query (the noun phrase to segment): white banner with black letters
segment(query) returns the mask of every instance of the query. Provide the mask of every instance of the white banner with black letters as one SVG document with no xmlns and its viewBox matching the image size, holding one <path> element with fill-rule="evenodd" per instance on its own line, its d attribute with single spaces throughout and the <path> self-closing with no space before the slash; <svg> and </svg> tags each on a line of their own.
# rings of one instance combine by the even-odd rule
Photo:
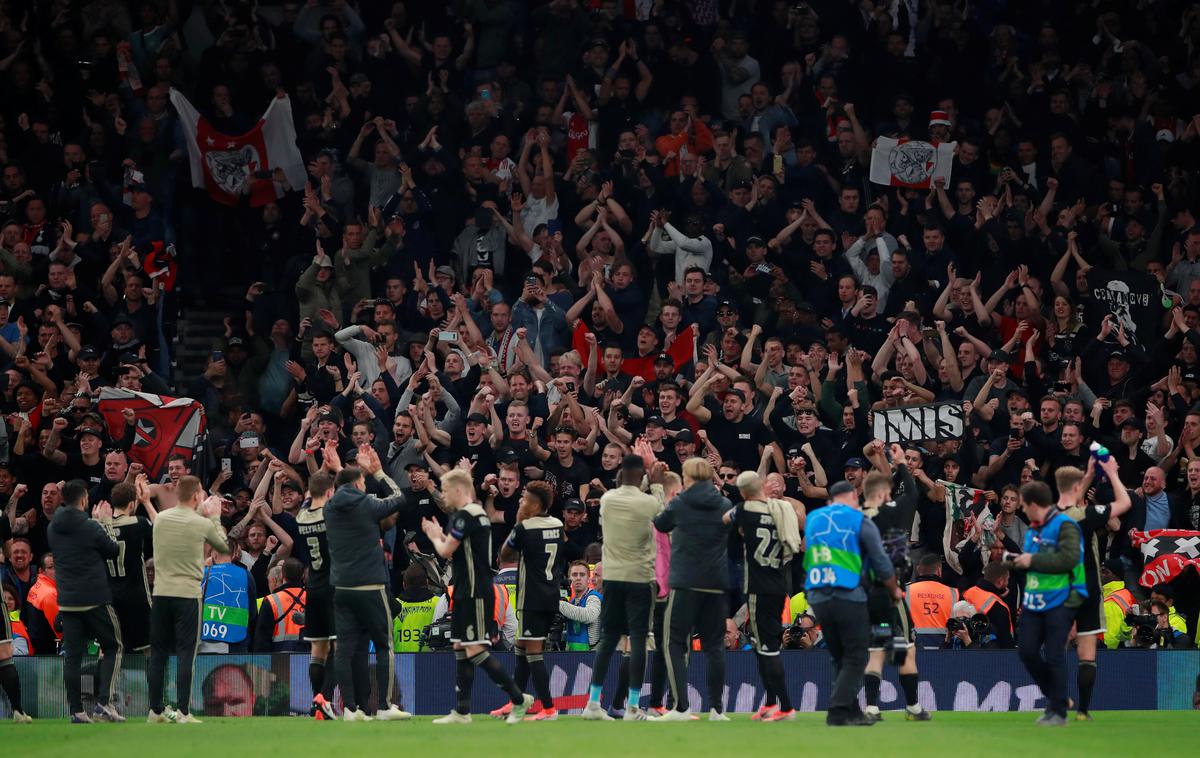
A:
<svg viewBox="0 0 1200 758">
<path fill-rule="evenodd" d="M 961 402 L 946 402 L 873 411 L 873 432 L 875 438 L 887 444 L 931 440 L 941 441 L 962 438 L 965 427 Z"/>
</svg>

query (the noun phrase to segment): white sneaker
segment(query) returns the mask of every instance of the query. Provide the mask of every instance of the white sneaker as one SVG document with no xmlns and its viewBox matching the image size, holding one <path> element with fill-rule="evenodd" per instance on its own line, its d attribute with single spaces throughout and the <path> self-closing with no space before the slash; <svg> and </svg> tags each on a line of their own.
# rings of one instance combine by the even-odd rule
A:
<svg viewBox="0 0 1200 758">
<path fill-rule="evenodd" d="M 372 717 L 367 714 L 359 708 L 352 709 L 344 708 L 342 718 L 344 721 L 355 722 L 360 722 L 373 721 Z"/>
<path fill-rule="evenodd" d="M 12 718 L 13 722 L 19 724 L 29 724 L 33 721 L 32 717 L 25 713 L 20 711 L 14 711 Z"/>
<path fill-rule="evenodd" d="M 107 705 L 96 704 L 91 715 L 94 721 L 102 721 L 114 723 L 120 723 L 126 721 L 125 717 L 120 714 L 111 704 Z"/>
<path fill-rule="evenodd" d="M 176 717 L 174 723 L 179 724 L 201 724 L 203 722 L 190 713 L 179 713 Z"/>
<path fill-rule="evenodd" d="M 432 723 L 437 725 L 454 724 L 468 724 L 472 722 L 472 718 L 470 714 L 461 714 L 454 709 L 448 715 L 433 720 Z"/>
<path fill-rule="evenodd" d="M 399 708 L 399 707 L 393 704 L 386 710 L 377 711 L 374 717 L 375 720 L 384 721 L 402 721 L 412 719 L 412 714 Z"/>
<path fill-rule="evenodd" d="M 622 720 L 627 721 L 653 721 L 658 720 L 658 717 L 639 707 L 630 707 L 626 709 Z"/>
<path fill-rule="evenodd" d="M 598 701 L 589 701 L 580 715 L 583 720 L 602 721 L 612 721 L 614 720 L 601 706 Z"/>
<path fill-rule="evenodd" d="M 523 694 L 523 700 L 521 704 L 517 705 L 515 704 L 506 719 L 506 724 L 516 724 L 521 722 L 534 702 L 534 698 L 528 694 Z"/>
<path fill-rule="evenodd" d="M 170 722 L 166 715 L 165 711 L 160 713 L 150 710 L 147 717 L 147 723 L 158 724 L 170 723 Z"/>
<path fill-rule="evenodd" d="M 675 709 L 671 709 L 657 719 L 658 722 L 689 722 L 693 720 L 692 716 L 687 712 L 682 712 Z"/>
<path fill-rule="evenodd" d="M 711 722 L 728 722 L 732 720 L 727 715 L 722 712 L 718 711 L 715 708 L 710 710 L 708 720 Z"/>
</svg>

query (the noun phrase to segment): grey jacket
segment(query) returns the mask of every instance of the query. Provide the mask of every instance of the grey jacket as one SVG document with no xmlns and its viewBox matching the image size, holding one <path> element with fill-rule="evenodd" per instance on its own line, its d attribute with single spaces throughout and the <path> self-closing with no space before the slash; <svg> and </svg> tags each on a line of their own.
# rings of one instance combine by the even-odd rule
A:
<svg viewBox="0 0 1200 758">
<path fill-rule="evenodd" d="M 660 532 L 671 533 L 671 558 L 668 582 L 672 589 L 728 590 L 730 586 L 727 556 L 727 547 L 729 526 L 723 522 L 723 515 L 732 508 L 731 502 L 716 489 L 710 481 L 694 484 L 674 498 L 654 520 L 654 525 Z"/>
<path fill-rule="evenodd" d="M 388 576 L 383 550 L 380 543 L 380 521 L 397 512 L 405 505 L 406 499 L 392 480 L 382 473 L 375 477 L 395 494 L 383 500 L 348 485 L 340 486 L 324 507 L 328 545 L 331 563 L 331 582 L 335 588 L 353 588 L 386 584 Z"/>
<path fill-rule="evenodd" d="M 54 513 L 47 531 L 48 542 L 54 557 L 59 606 L 63 609 L 84 608 L 112 603 L 105 560 L 117 559 L 120 547 L 100 523 L 74 507 L 63 505 Z"/>
</svg>

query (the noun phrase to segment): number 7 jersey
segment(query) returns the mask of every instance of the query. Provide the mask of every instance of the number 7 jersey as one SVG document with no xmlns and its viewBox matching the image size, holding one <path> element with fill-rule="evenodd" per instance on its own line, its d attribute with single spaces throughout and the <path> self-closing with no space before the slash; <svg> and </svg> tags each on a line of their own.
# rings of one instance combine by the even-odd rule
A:
<svg viewBox="0 0 1200 758">
<path fill-rule="evenodd" d="M 547 516 L 539 516 L 529 518 L 515 525 L 506 542 L 508 546 L 520 553 L 517 593 L 518 608 L 522 610 L 543 611 L 554 611 L 558 610 L 559 590 L 563 580 L 563 524 L 559 519 Z"/>
</svg>

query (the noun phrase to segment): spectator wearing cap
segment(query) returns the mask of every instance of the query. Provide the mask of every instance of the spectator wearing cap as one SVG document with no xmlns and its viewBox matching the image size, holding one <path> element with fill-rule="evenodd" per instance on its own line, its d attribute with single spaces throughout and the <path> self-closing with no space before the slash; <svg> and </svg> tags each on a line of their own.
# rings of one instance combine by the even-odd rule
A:
<svg viewBox="0 0 1200 758">
<path fill-rule="evenodd" d="M 1143 445 L 1145 434 L 1145 425 L 1134 416 L 1130 415 L 1122 420 L 1117 426 L 1118 438 L 1107 445 L 1117 461 L 1121 480 L 1133 482 L 1141 481 L 1149 467 L 1157 465 L 1157 461 L 1146 453 Z"/>
<path fill-rule="evenodd" d="M 78 450 L 62 451 L 63 436 L 69 425 L 68 419 L 59 416 L 52 424 L 50 434 L 42 448 L 42 454 L 48 461 L 64 469 L 63 478 L 67 480 L 82 479 L 91 487 L 99 484 L 103 479 L 104 464 L 101 452 L 104 444 L 104 431 L 97 425 L 83 425 L 75 431 Z"/>
<path fill-rule="evenodd" d="M 1118 336 L 1118 345 L 1107 347 L 1103 376 L 1094 367 L 1090 372 L 1085 368 L 1088 384 L 1095 392 L 1096 396 L 1113 401 L 1123 398 L 1131 398 L 1142 396 L 1138 388 L 1140 383 L 1142 370 L 1149 367 L 1150 357 L 1145 351 L 1126 336 L 1123 340 Z M 1082 356 L 1085 366 L 1091 366 L 1098 353 L 1102 354 L 1106 347 L 1104 341 L 1109 335 L 1110 331 L 1115 333 L 1116 329 L 1111 320 L 1106 320 L 1100 327 L 1099 339 L 1091 343 L 1084 350 Z"/>
<path fill-rule="evenodd" d="M 335 278 L 335 266 L 330 256 L 325 253 L 319 241 L 310 266 L 304 271 L 296 285 L 296 293 L 299 304 L 299 316 L 301 320 L 307 318 L 315 320 L 322 309 L 339 315 L 343 313 L 341 296 Z"/>
<path fill-rule="evenodd" d="M 591 544 L 597 541 L 597 532 L 594 526 L 588 522 L 586 509 L 582 501 L 577 498 L 570 498 L 563 501 L 562 510 L 562 519 L 564 526 L 564 558 L 567 563 L 583 559 L 586 548 Z"/>
<path fill-rule="evenodd" d="M 268 359 L 264 343 L 260 340 L 233 333 L 231 328 L 227 328 L 226 337 L 217 344 L 222 353 L 225 365 L 225 382 L 236 386 L 238 395 L 247 406 L 254 407 L 259 406 L 259 380 L 263 373 Z"/>
</svg>

